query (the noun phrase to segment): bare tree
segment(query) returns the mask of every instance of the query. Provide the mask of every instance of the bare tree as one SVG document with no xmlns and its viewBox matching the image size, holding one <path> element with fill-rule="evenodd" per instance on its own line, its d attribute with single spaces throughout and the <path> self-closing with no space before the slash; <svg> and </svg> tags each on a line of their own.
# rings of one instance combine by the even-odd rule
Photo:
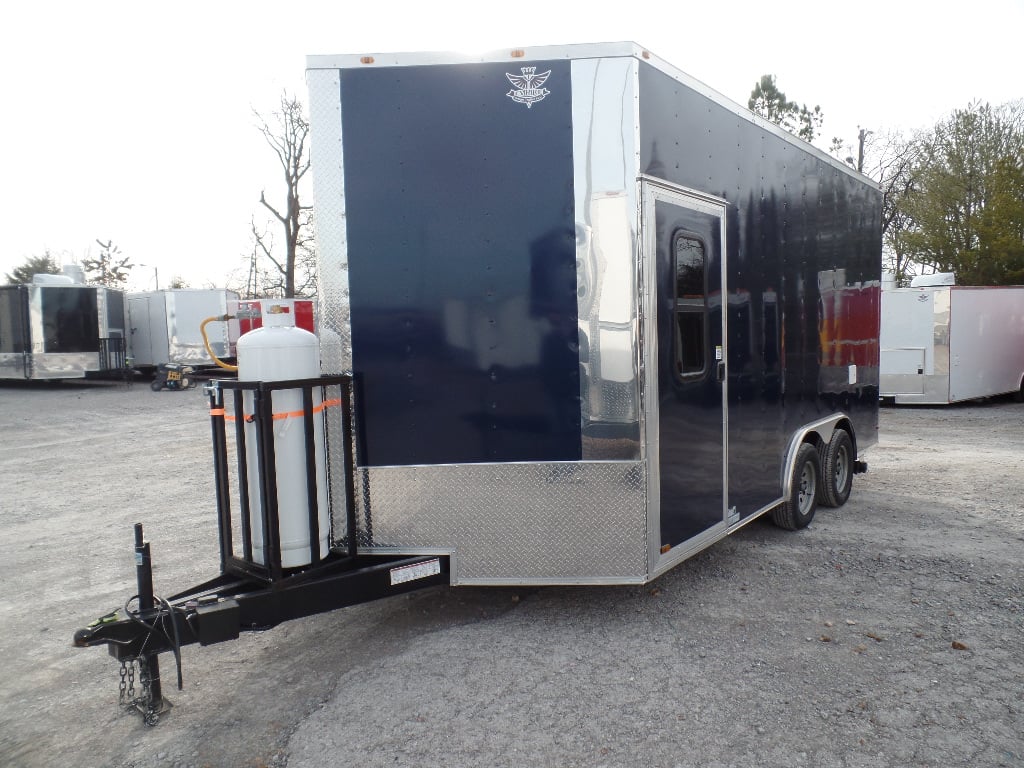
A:
<svg viewBox="0 0 1024 768">
<path fill-rule="evenodd" d="M 893 273 L 898 285 L 906 285 L 919 268 L 911 259 L 901 235 L 908 227 L 907 216 L 901 204 L 914 189 L 922 146 L 920 136 L 909 137 L 898 131 L 890 130 L 878 132 L 868 132 L 868 139 L 863 143 L 859 159 L 863 172 L 878 183 L 882 193 L 881 227 L 885 249 L 885 262 L 887 269 Z"/>
<path fill-rule="evenodd" d="M 311 206 L 301 204 L 300 193 L 303 179 L 310 167 L 308 152 L 309 123 L 304 114 L 304 106 L 298 99 L 283 91 L 278 108 L 269 120 L 253 109 L 258 122 L 257 127 L 277 156 L 285 181 L 285 200 L 283 206 L 277 206 L 268 201 L 265 190 L 261 190 L 260 203 L 278 223 L 283 236 L 283 249 L 275 248 L 275 240 L 267 227 L 260 227 L 254 218 L 250 224 L 253 244 L 247 293 L 276 294 L 288 298 L 298 295 L 311 295 L 315 289 L 315 274 L 310 223 Z"/>
</svg>

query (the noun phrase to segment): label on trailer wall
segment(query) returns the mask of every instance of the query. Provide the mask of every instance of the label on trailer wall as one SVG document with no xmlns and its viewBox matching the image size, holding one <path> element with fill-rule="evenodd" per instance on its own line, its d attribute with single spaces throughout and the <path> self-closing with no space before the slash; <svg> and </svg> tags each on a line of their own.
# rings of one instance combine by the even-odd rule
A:
<svg viewBox="0 0 1024 768">
<path fill-rule="evenodd" d="M 390 574 L 390 582 L 392 586 L 440 574 L 441 570 L 439 559 L 436 558 L 428 561 L 399 567 L 391 569 Z"/>
</svg>

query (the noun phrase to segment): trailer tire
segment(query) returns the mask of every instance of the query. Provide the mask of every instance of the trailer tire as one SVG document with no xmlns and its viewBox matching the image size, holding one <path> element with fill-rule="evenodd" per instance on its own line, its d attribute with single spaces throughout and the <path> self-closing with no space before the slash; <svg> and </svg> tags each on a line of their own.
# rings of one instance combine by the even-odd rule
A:
<svg viewBox="0 0 1024 768">
<path fill-rule="evenodd" d="M 851 494 L 854 462 L 852 440 L 845 430 L 837 429 L 828 444 L 822 448 L 820 459 L 821 467 L 821 481 L 819 485 L 819 503 L 831 507 L 840 507 L 845 504 Z"/>
<path fill-rule="evenodd" d="M 783 503 L 771 511 L 772 521 L 778 526 L 787 530 L 795 530 L 806 527 L 812 520 L 816 510 L 818 495 L 818 487 L 821 481 L 821 467 L 817 449 L 811 444 L 803 443 L 798 450 L 791 478 L 789 496 Z"/>
<path fill-rule="evenodd" d="M 163 389 L 164 383 L 162 379 L 156 378 L 150 383 L 150 387 L 152 391 L 157 392 Z"/>
</svg>

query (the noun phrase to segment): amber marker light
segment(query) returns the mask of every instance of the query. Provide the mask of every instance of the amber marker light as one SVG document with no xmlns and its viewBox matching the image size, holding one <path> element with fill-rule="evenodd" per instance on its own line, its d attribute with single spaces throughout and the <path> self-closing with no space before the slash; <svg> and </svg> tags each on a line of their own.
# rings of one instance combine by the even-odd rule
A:
<svg viewBox="0 0 1024 768">
<path fill-rule="evenodd" d="M 521 58 L 525 56 L 525 51 L 522 49 L 513 49 L 510 53 L 511 58 Z"/>
<path fill-rule="evenodd" d="M 661 554 L 667 553 L 671 548 L 671 544 L 664 544 L 661 548 L 660 550 Z"/>
<path fill-rule="evenodd" d="M 373 64 L 375 60 L 373 56 L 364 56 L 360 58 L 360 63 L 365 64 Z"/>
</svg>

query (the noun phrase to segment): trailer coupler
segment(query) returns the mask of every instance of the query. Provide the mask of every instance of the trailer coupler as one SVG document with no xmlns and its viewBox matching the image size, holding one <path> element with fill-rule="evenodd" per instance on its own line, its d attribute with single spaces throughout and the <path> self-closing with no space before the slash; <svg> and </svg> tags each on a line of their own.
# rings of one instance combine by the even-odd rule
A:
<svg viewBox="0 0 1024 768">
<path fill-rule="evenodd" d="M 449 582 L 449 561 L 447 556 L 362 555 L 343 556 L 333 552 L 316 566 L 285 575 L 274 581 L 227 573 L 164 600 L 152 593 L 152 570 L 148 543 L 142 540 L 142 525 L 135 525 L 138 594 L 131 597 L 121 609 L 105 614 L 74 634 L 75 647 L 107 646 L 109 654 L 120 662 L 119 703 L 125 708 L 140 711 L 146 723 L 153 726 L 171 705 L 162 696 L 158 655 L 173 652 L 178 667 L 178 688 L 182 687 L 180 648 L 192 644 L 208 645 L 238 638 L 242 631 L 268 629 L 282 622 Z"/>
</svg>

